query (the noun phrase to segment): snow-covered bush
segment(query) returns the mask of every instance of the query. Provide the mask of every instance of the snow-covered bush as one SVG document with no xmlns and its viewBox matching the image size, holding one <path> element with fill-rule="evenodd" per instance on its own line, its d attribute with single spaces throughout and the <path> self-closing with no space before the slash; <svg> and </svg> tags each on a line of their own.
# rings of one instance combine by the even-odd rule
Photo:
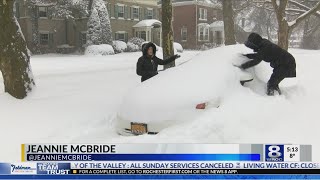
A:
<svg viewBox="0 0 320 180">
<path fill-rule="evenodd" d="M 141 48 L 137 45 L 130 42 L 128 42 L 127 45 L 127 52 L 136 52 L 141 50 Z"/>
<path fill-rule="evenodd" d="M 103 44 L 99 45 L 91 45 L 87 47 L 85 51 L 85 55 L 102 56 L 108 55 L 112 55 L 114 54 L 114 50 L 112 46 L 107 44 Z"/>
<path fill-rule="evenodd" d="M 174 49 L 178 50 L 176 51 L 182 53 L 184 49 L 183 49 L 182 45 L 176 42 L 174 42 L 173 45 L 174 45 Z"/>
<path fill-rule="evenodd" d="M 217 44 L 215 43 L 203 43 L 205 44 L 201 45 L 199 49 L 202 50 L 207 50 L 217 47 Z"/>
<path fill-rule="evenodd" d="M 121 53 L 125 51 L 126 51 L 127 47 L 127 44 L 125 42 L 121 41 L 113 41 L 112 45 L 115 52 L 116 53 Z"/>
<path fill-rule="evenodd" d="M 144 39 L 136 37 L 134 37 L 130 39 L 129 40 L 127 44 L 129 53 L 130 52 L 141 51 L 142 47 L 142 45 L 145 41 Z M 138 46 L 138 50 L 136 50 L 136 47 L 137 46 Z M 136 45 L 136 46 L 131 45 L 133 44 Z"/>
</svg>

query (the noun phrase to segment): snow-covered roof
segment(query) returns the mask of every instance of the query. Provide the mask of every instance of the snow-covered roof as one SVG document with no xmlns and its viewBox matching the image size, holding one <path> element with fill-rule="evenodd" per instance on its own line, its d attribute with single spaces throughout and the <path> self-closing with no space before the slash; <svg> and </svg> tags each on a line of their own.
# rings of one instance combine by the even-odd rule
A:
<svg viewBox="0 0 320 180">
<path fill-rule="evenodd" d="M 213 22 L 211 25 L 210 23 L 210 27 L 223 27 L 224 26 L 224 22 L 222 21 L 217 21 Z"/>
<path fill-rule="evenodd" d="M 158 20 L 154 19 L 146 19 L 148 20 L 143 20 L 139 22 L 135 25 L 133 26 L 134 28 L 147 27 L 158 27 L 156 26 L 160 27 L 162 23 Z"/>
<path fill-rule="evenodd" d="M 220 9 L 222 8 L 222 7 L 221 3 L 216 0 L 173 0 L 172 3 L 173 6 L 178 6 L 195 5 L 199 5 L 209 7 Z M 161 8 L 161 1 L 159 0 L 158 3 L 158 7 Z"/>
<path fill-rule="evenodd" d="M 216 21 L 211 24 L 210 25 L 211 30 L 218 31 L 223 31 L 224 27 L 224 22 L 222 21 Z"/>
<path fill-rule="evenodd" d="M 208 26 L 211 26 L 207 23 L 199 23 L 198 26 L 210 27 Z"/>
</svg>

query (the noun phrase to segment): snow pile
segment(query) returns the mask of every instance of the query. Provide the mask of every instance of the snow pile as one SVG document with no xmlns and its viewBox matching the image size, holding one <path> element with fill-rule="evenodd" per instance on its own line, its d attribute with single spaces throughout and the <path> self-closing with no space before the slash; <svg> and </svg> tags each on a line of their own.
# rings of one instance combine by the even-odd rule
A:
<svg viewBox="0 0 320 180">
<path fill-rule="evenodd" d="M 113 41 L 113 48 L 116 54 L 117 53 L 121 53 L 125 51 L 126 51 L 127 47 L 127 44 L 125 42 L 121 41 Z"/>
<path fill-rule="evenodd" d="M 173 44 L 175 49 L 178 50 L 176 51 L 182 53 L 183 52 L 183 48 L 182 45 L 176 42 L 173 43 L 175 44 Z"/>
<path fill-rule="evenodd" d="M 111 55 L 115 54 L 114 50 L 112 46 L 107 44 L 103 44 L 99 45 L 91 45 L 87 47 L 85 51 L 85 55 L 91 55 L 95 56 L 100 55 L 100 56 Z"/>
<path fill-rule="evenodd" d="M 194 110 L 195 105 L 201 102 L 206 102 L 215 99 L 219 99 L 224 97 L 232 92 L 241 88 L 240 84 L 239 69 L 234 67 L 232 64 L 232 60 L 240 58 L 236 53 L 229 53 L 239 51 L 238 46 L 231 46 L 227 48 L 219 48 L 216 50 L 207 51 L 197 56 L 187 63 L 182 66 L 179 66 L 165 71 L 142 84 L 135 89 L 130 91 L 123 103 L 119 116 L 124 119 L 132 119 L 143 122 L 158 121 L 175 120 L 179 116 L 183 116 L 184 113 L 188 112 L 188 115 L 181 119 L 189 119 L 190 115 L 190 111 Z M 220 57 L 223 56 L 223 59 L 215 58 L 213 57 Z M 242 49 L 247 50 L 243 45 Z"/>
</svg>

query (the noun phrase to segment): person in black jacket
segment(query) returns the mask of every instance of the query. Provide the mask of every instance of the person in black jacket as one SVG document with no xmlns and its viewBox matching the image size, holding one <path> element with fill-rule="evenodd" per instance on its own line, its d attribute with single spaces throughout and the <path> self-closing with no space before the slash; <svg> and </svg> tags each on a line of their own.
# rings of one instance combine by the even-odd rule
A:
<svg viewBox="0 0 320 180">
<path fill-rule="evenodd" d="M 271 76 L 268 82 L 267 87 L 267 95 L 274 95 L 274 91 L 278 91 L 279 94 L 281 94 L 279 87 L 279 83 L 285 78 L 292 77 L 296 77 L 296 67 L 295 58 L 288 52 L 277 45 L 273 43 L 266 39 L 263 39 L 260 35 L 255 33 L 251 33 L 244 45 L 254 50 L 255 53 L 249 54 L 243 54 L 247 57 L 252 60 L 245 63 L 240 66 L 240 68 L 245 69 L 252 67 L 258 64 L 262 61 L 269 62 L 271 67 L 274 68 Z"/>
<path fill-rule="evenodd" d="M 141 56 L 138 60 L 136 68 L 136 72 L 140 77 L 141 75 L 141 82 L 142 82 L 158 74 L 158 65 L 165 65 L 170 63 L 174 61 L 181 56 L 177 55 L 175 55 L 165 60 L 163 60 L 159 59 L 156 55 L 156 46 L 151 42 L 148 43 L 144 44 L 142 47 L 143 56 Z"/>
</svg>

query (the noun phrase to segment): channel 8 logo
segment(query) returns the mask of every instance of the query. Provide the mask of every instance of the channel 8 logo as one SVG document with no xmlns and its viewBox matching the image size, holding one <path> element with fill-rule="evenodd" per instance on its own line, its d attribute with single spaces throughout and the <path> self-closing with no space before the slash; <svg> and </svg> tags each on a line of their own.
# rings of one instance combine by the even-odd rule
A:
<svg viewBox="0 0 320 180">
<path fill-rule="evenodd" d="M 284 145 L 265 145 L 265 161 L 284 161 Z"/>
</svg>

